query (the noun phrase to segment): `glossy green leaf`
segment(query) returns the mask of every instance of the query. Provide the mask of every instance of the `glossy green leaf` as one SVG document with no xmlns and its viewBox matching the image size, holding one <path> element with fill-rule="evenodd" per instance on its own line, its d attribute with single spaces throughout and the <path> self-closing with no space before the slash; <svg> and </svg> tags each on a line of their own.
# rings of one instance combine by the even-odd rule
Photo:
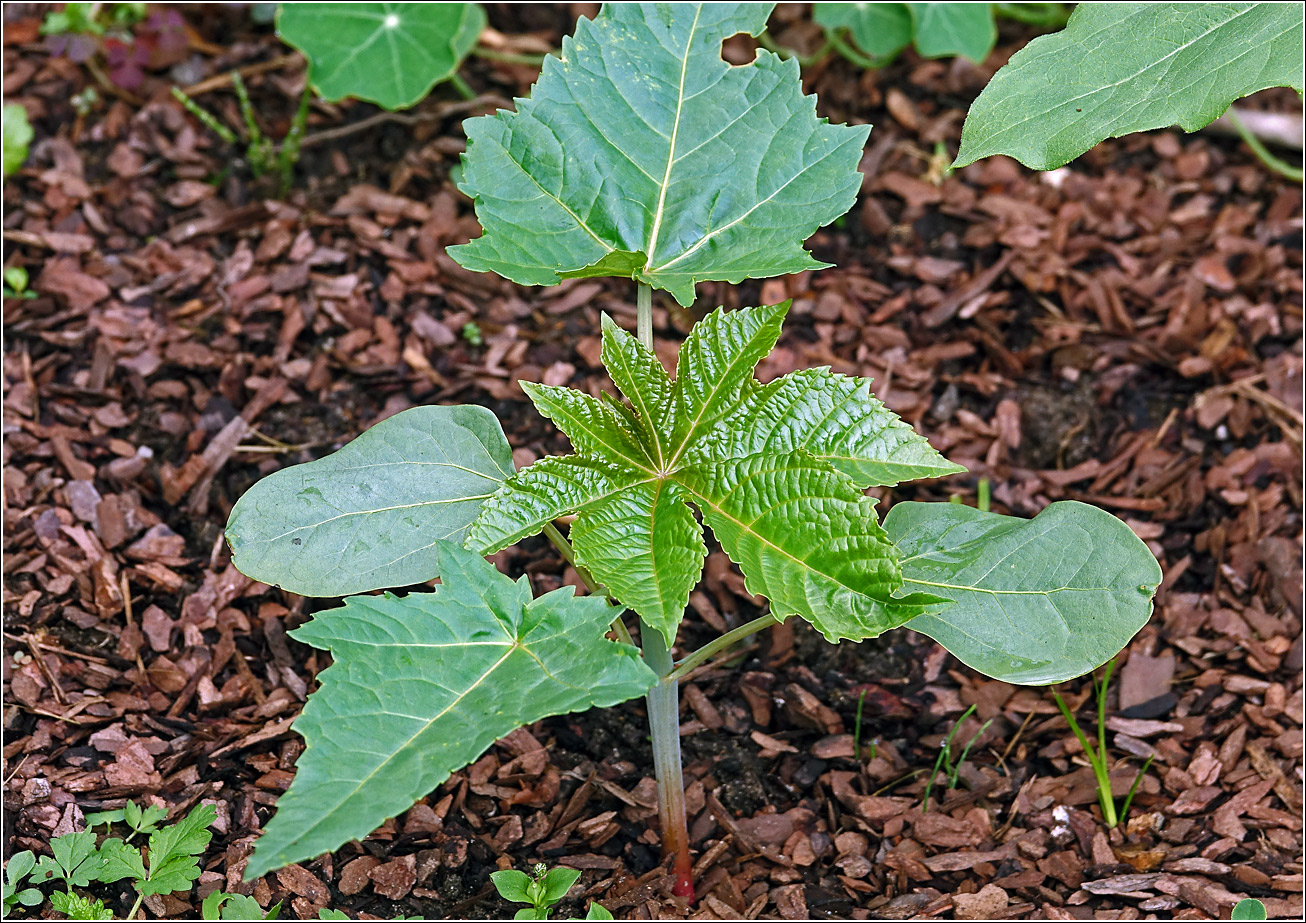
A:
<svg viewBox="0 0 1306 923">
<path fill-rule="evenodd" d="M 1147 621 L 1163 574 L 1153 554 L 1123 521 L 1099 509 L 1072 500 L 1052 504 L 1030 521 L 954 504 L 906 502 L 895 505 L 885 519 L 885 529 L 902 554 L 903 592 L 922 590 L 954 601 L 919 616 L 906 626 L 930 636 L 973 669 L 1007 682 L 1029 685 L 1057 683 L 1089 672 L 1118 653 Z"/>
<path fill-rule="evenodd" d="M 56 892 L 51 895 L 51 905 L 56 912 L 64 914 L 69 920 L 82 921 L 112 920 L 114 915 L 100 898 L 89 898 L 73 892 Z"/>
<path fill-rule="evenodd" d="M 1062 166 L 1106 138 L 1175 125 L 1192 132 L 1217 119 L 1234 100 L 1269 87 L 1288 86 L 1303 90 L 1303 6 L 1298 3 L 1080 3 L 1063 31 L 1034 39 L 995 75 L 968 112 L 956 165 L 960 167 L 994 154 L 1006 154 L 1034 169 L 1047 170 Z"/>
<path fill-rule="evenodd" d="M 449 78 L 475 45 L 486 23 L 484 10 L 477 3 L 284 3 L 278 9 L 277 26 L 279 36 L 309 59 L 312 85 L 326 101 L 336 101 L 348 97 L 371 101 L 389 110 L 408 108 L 423 99 L 434 85 Z"/>
<path fill-rule="evenodd" d="M 492 882 L 501 897 L 505 900 L 512 902 L 530 903 L 531 899 L 528 890 L 533 881 L 526 873 L 513 869 L 491 872 L 490 877 Z"/>
<path fill-rule="evenodd" d="M 775 616 L 802 615 L 832 639 L 872 637 L 920 613 L 935 595 L 893 596 L 902 582 L 894 550 L 878 523 L 873 502 L 857 488 L 963 471 L 942 458 L 920 437 L 868 393 L 868 382 L 815 369 L 797 372 L 764 386 L 756 383 L 752 369 L 775 345 L 788 304 L 712 314 L 696 325 L 682 348 L 674 382 L 651 352 L 610 320 L 604 321 L 602 354 L 619 386 L 626 390 L 634 423 L 622 425 L 621 438 L 590 438 L 598 427 L 587 427 L 574 456 L 544 459 L 514 476 L 484 506 L 468 535 L 467 546 L 488 554 L 533 533 L 560 515 L 576 513 L 572 534 L 577 560 L 620 601 L 671 641 L 702 569 L 706 548 L 691 506 L 696 507 L 743 572 L 749 589 L 770 598 Z M 542 412 L 560 419 L 563 400 L 555 391 L 527 387 Z M 629 449 L 625 436 L 632 436 L 640 445 Z"/>
<path fill-rule="evenodd" d="M 574 36 L 563 39 L 561 57 L 547 58 L 530 99 L 518 100 L 516 110 L 464 122 L 469 143 L 460 189 L 473 198 L 484 236 L 448 251 L 463 267 L 495 272 L 522 284 L 551 285 L 569 277 L 623 276 L 669 291 L 684 306 L 693 302 L 696 282 L 767 277 L 821 267 L 800 243 L 852 206 L 862 180 L 857 168 L 869 126 L 836 126 L 816 117 L 814 97 L 803 95 L 797 62 L 760 50 L 752 64 L 732 67 L 721 58 L 722 41 L 737 33 L 760 34 L 773 4 L 702 3 L 658 4 L 606 4 L 594 20 L 579 19 Z"/>
<path fill-rule="evenodd" d="M 858 48 L 874 59 L 887 61 L 912 42 L 914 22 L 905 3 L 859 3 L 817 3 L 813 5 L 813 20 L 831 34 L 846 29 Z"/>
<path fill-rule="evenodd" d="M 429 792 L 511 730 L 547 716 L 612 705 L 644 694 L 656 679 L 634 648 L 608 641 L 604 635 L 618 610 L 599 597 L 574 597 L 570 586 L 533 600 L 527 578 L 512 581 L 479 556 L 448 542 L 437 542 L 442 582 L 434 593 L 350 597 L 342 608 L 321 612 L 291 634 L 300 641 L 331 652 L 335 663 L 318 676 L 320 685 L 294 726 L 308 744 L 293 781 L 257 846 L 244 876 L 249 881 L 287 863 L 308 859 L 363 836 Z"/>
<path fill-rule="evenodd" d="M 30 144 L 34 137 L 34 133 L 28 119 L 26 110 L 22 105 L 15 103 L 5 103 L 2 110 L 2 174 L 7 178 L 20 170 L 26 161 Z"/>
<path fill-rule="evenodd" d="M 430 406 L 410 409 L 380 422 L 337 452 L 316 461 L 284 469 L 259 481 L 234 505 L 226 531 L 235 566 L 248 577 L 307 596 L 329 597 L 423 582 L 438 576 L 436 542 L 442 539 L 461 541 L 482 504 L 513 471 L 511 452 L 498 421 L 489 410 L 476 406 Z"/>
<path fill-rule="evenodd" d="M 906 4 L 913 19 L 915 48 L 925 58 L 963 56 L 978 64 L 983 62 L 996 44 L 997 31 L 991 5 L 987 3 L 962 2 L 958 3 L 927 2 Z"/>
</svg>

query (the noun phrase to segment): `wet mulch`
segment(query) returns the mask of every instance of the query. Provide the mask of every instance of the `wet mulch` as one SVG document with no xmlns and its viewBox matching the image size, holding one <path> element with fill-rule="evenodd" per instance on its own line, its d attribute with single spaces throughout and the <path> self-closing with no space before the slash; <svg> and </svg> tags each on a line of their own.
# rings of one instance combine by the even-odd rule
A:
<svg viewBox="0 0 1306 923">
<path fill-rule="evenodd" d="M 859 204 L 809 245 L 838 268 L 734 286 L 706 284 L 693 311 L 658 299 L 657 335 L 667 361 L 696 317 L 714 306 L 795 301 L 786 333 L 763 375 L 819 364 L 876 379 L 876 393 L 972 474 L 884 492 L 884 499 L 974 497 L 979 477 L 990 479 L 995 510 L 1029 516 L 1058 498 L 1093 502 L 1126 519 L 1165 564 L 1154 617 L 1122 655 L 1107 718 L 1119 794 L 1152 756 L 1127 825 L 1104 827 L 1090 770 L 1047 691 L 985 680 L 909 630 L 856 646 L 829 647 L 802 624 L 779 627 L 684 685 L 682 730 L 700 899 L 691 913 L 710 918 L 1220 918 L 1242 896 L 1262 898 L 1273 916 L 1300 916 L 1302 904 L 1302 189 L 1269 174 L 1235 139 L 1162 130 L 1104 144 L 1062 170 L 1037 175 L 999 157 L 939 180 L 934 144 L 955 145 L 966 104 L 1026 35 L 1008 31 L 986 67 L 911 57 L 869 74 L 834 59 L 807 74 L 825 116 L 873 123 Z M 487 873 L 540 860 L 584 870 L 570 914 L 595 897 L 623 918 L 681 915 L 658 859 L 653 779 L 641 704 L 544 721 L 516 732 L 368 840 L 251 883 L 241 877 L 252 843 L 290 781 L 302 744 L 289 728 L 325 659 L 286 635 L 323 604 L 252 583 L 233 569 L 219 535 L 232 502 L 263 474 L 331 451 L 381 418 L 422 402 L 480 402 L 501 415 L 519 466 L 568 447 L 529 407 L 517 379 L 598 390 L 610 387 L 599 364 L 599 312 L 633 324 L 632 286 L 603 280 L 529 290 L 457 267 L 444 248 L 478 233 L 472 209 L 449 180 L 464 142 L 459 122 L 527 91 L 532 69 L 473 60 L 465 70 L 479 98 L 465 103 L 445 88 L 401 118 L 359 104 L 315 105 L 295 190 L 279 200 L 166 94 L 170 81 L 201 85 L 200 100 L 238 124 L 235 99 L 219 75 L 266 61 L 247 78 L 266 129 L 284 131 L 303 80 L 302 65 L 234 4 L 184 10 L 194 34 L 183 71 L 155 73 L 132 101 L 108 88 L 84 115 L 69 102 L 91 79 L 84 68 L 45 52 L 31 7 L 5 6 L 4 95 L 27 106 L 38 134 L 27 167 L 4 188 L 4 263 L 28 268 L 37 298 L 5 302 L 4 487 L 4 849 L 46 850 L 49 837 L 81 828 L 84 813 L 145 799 L 178 815 L 204 800 L 218 806 L 216 833 L 195 892 L 148 899 L 153 916 L 187 916 L 213 887 L 242 891 L 306 919 L 324 905 L 365 916 L 491 917 L 504 914 Z M 759 612 L 736 569 L 714 549 L 680 637 L 693 647 Z M 491 8 L 507 48 L 552 48 L 579 7 Z M 497 557 L 506 572 L 530 574 L 539 593 L 577 579 L 545 544 L 534 539 Z M 945 736 L 971 704 L 957 738 L 978 737 L 950 790 L 941 775 L 923 812 L 925 788 Z M 1299 112 L 1294 94 L 1269 92 L 1249 105 Z M 780 41 L 801 47 L 810 27 L 780 23 Z M 121 915 L 131 896 L 110 886 L 101 893 Z M 1087 682 L 1062 689 L 1073 706 L 1089 699 Z M 746 61 L 752 45 L 737 36 L 725 52 Z"/>
</svg>

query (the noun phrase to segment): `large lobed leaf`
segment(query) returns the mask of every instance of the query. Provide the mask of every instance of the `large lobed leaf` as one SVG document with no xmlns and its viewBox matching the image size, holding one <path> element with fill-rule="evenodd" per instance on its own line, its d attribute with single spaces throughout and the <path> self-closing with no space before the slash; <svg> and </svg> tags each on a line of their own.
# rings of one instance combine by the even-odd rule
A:
<svg viewBox="0 0 1306 923">
<path fill-rule="evenodd" d="M 691 503 L 743 571 L 749 590 L 767 596 L 777 617 L 799 614 L 832 639 L 870 637 L 903 623 L 940 598 L 927 594 L 894 596 L 902 583 L 895 550 L 878 524 L 873 501 L 858 488 L 896 484 L 900 479 L 939 476 L 965 470 L 942 459 L 927 442 L 870 395 L 867 381 L 833 374 L 827 369 L 803 370 L 761 386 L 753 377 L 754 367 L 775 345 L 788 304 L 711 314 L 696 326 L 682 348 L 674 382 L 652 353 L 610 320 L 604 319 L 602 355 L 614 379 L 630 399 L 630 406 L 563 389 L 524 385 L 537 406 L 571 438 L 578 455 L 543 460 L 515 475 L 486 503 L 468 535 L 467 546 L 488 553 L 536 532 L 562 514 L 577 513 L 572 531 L 577 558 L 615 597 L 672 641 L 707 551 Z"/>
<path fill-rule="evenodd" d="M 1030 521 L 947 503 L 898 503 L 888 513 L 883 526 L 902 554 L 903 591 L 925 591 L 953 601 L 914 618 L 907 626 L 930 636 L 973 669 L 1007 682 L 1032 685 L 1060 682 L 1089 672 L 1119 652 L 1150 617 L 1152 598 L 1163 577 L 1159 565 L 1146 546 L 1124 522 L 1098 508 L 1072 501 L 1053 503 Z"/>
<path fill-rule="evenodd" d="M 477 3 L 285 3 L 278 6 L 277 25 L 279 36 L 309 59 L 312 85 L 325 100 L 337 101 L 347 97 L 371 101 L 389 110 L 408 108 L 423 99 L 435 84 L 448 79 L 475 45 L 487 21 L 483 8 Z"/>
<path fill-rule="evenodd" d="M 1266 88 L 1288 86 L 1303 91 L 1303 6 L 1299 3 L 1080 3 L 1063 31 L 1033 39 L 998 72 L 969 110 L 955 166 L 963 166 L 992 154 L 1005 154 L 1036 170 L 1057 169 L 1106 138 L 1175 125 L 1192 132 L 1218 118 L 1234 100 Z"/>
<path fill-rule="evenodd" d="M 257 580 L 308 596 L 327 597 L 424 582 L 437 576 L 437 542 L 442 539 L 461 541 L 481 505 L 513 471 L 511 451 L 495 416 L 485 408 L 474 406 L 412 408 L 384 420 L 335 453 L 318 460 L 278 471 L 255 484 L 233 507 L 226 531 L 236 569 Z"/>
<path fill-rule="evenodd" d="M 625 276 L 671 292 L 682 305 L 693 302 L 697 281 L 759 278 L 822 267 L 800 243 L 852 206 L 861 182 L 857 167 L 870 126 L 836 126 L 816 117 L 814 96 L 803 96 L 797 63 L 760 50 L 751 64 L 732 67 L 721 58 L 722 41 L 737 33 L 760 34 L 773 4 L 702 3 L 654 4 L 606 3 L 594 20 L 580 19 L 574 36 L 563 39 L 561 56 L 547 58 L 530 99 L 517 99 L 517 113 L 504 111 L 463 123 L 469 141 L 461 189 L 473 198 L 484 236 L 448 251 L 463 267 L 495 272 L 522 284 L 552 285 L 567 277 Z"/>
<path fill-rule="evenodd" d="M 445 541 L 437 545 L 442 582 L 434 593 L 352 597 L 340 608 L 317 613 L 310 622 L 291 633 L 300 641 L 331 652 L 335 663 L 318 676 L 321 684 L 294 725 L 307 742 L 292 784 L 256 846 L 245 875 L 248 881 L 286 864 L 308 859 L 364 836 L 429 792 L 511 730 L 551 715 L 616 704 L 644 694 L 657 679 L 633 647 L 608 641 L 604 635 L 618 610 L 599 597 L 574 597 L 570 587 L 533 599 L 527 577 L 513 582 L 478 555 Z"/>
</svg>

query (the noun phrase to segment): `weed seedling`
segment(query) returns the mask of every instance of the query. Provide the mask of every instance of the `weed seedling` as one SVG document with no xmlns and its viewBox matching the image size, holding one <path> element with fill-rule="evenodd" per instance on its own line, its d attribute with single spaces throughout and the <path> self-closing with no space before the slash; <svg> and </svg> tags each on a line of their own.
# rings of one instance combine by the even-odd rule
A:
<svg viewBox="0 0 1306 923">
<path fill-rule="evenodd" d="M 976 706 L 972 704 L 962 714 L 952 726 L 941 747 L 926 787 L 924 795 L 922 813 L 928 813 L 931 792 L 934 781 L 941 769 L 947 779 L 947 791 L 956 787 L 959 773 L 973 745 L 983 734 L 991 724 L 992 719 L 987 720 L 965 745 L 954 764 L 952 746 L 953 739 L 963 723 L 975 711 Z"/>
<path fill-rule="evenodd" d="M 531 876 L 516 870 L 503 870 L 491 873 L 492 882 L 502 898 L 513 903 L 526 903 L 531 906 L 517 911 L 513 919 L 522 920 L 548 920 L 552 908 L 565 897 L 567 892 L 581 875 L 579 871 L 560 867 L 550 870 L 543 863 L 535 864 Z M 591 903 L 585 920 L 611 920 L 613 916 L 597 901 Z"/>
<path fill-rule="evenodd" d="M 1138 773 L 1118 814 L 1110 780 L 1106 744 L 1106 702 L 1109 683 L 1116 663 L 1114 658 L 1105 665 L 1101 682 L 1093 677 L 1093 689 L 1097 710 L 1097 747 L 1085 735 L 1071 710 L 1056 690 L 1052 690 L 1053 697 L 1071 729 L 1079 741 L 1096 777 L 1100 805 L 1107 826 L 1113 828 L 1127 818 L 1130 806 L 1143 778 L 1151 764 L 1153 757 L 1149 756 Z"/>
<path fill-rule="evenodd" d="M 12 855 L 4 868 L 3 893 L 3 909 L 7 915 L 16 904 L 31 907 L 39 905 L 43 899 L 43 893 L 34 887 L 23 888 L 22 883 L 33 870 L 36 864 L 35 855 L 29 850 L 25 850 Z"/>
</svg>

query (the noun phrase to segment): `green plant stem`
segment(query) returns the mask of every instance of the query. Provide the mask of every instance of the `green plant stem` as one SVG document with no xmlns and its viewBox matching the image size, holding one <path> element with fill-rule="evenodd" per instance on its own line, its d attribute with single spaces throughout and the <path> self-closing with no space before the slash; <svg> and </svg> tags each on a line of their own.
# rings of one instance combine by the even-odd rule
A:
<svg viewBox="0 0 1306 923">
<path fill-rule="evenodd" d="M 1079 741 L 1092 767 L 1098 788 L 1099 803 L 1103 811 L 1104 820 L 1110 828 L 1114 828 L 1118 823 L 1109 776 L 1105 763 L 1105 754 L 1096 753 L 1092 744 L 1083 732 L 1074 716 L 1060 695 L 1053 689 L 1054 699 L 1071 729 Z"/>
<path fill-rule="evenodd" d="M 492 61 L 538 67 L 542 67 L 544 62 L 549 55 L 541 54 L 529 54 L 499 51 L 478 45 L 470 52 L 475 56 Z"/>
<path fill-rule="evenodd" d="M 130 921 L 134 919 L 142 904 L 144 895 L 143 893 L 138 892 L 137 899 L 126 916 L 125 919 Z"/>
<path fill-rule="evenodd" d="M 595 579 L 589 570 L 576 562 L 573 546 L 552 523 L 547 523 L 542 530 L 565 560 L 577 573 L 590 595 L 604 595 L 612 599 L 606 588 Z M 612 629 L 616 632 L 620 641 L 631 646 L 636 646 L 619 614 L 611 624 Z"/>
<path fill-rule="evenodd" d="M 306 75 L 305 84 L 298 108 L 287 133 L 281 144 L 278 154 L 278 167 L 282 194 L 285 195 L 292 183 L 294 169 L 297 164 L 305 131 L 312 95 L 311 82 Z"/>
<path fill-rule="evenodd" d="M 215 117 L 196 103 L 179 88 L 173 87 L 171 91 L 172 96 L 176 99 L 193 115 L 228 144 L 237 144 L 237 137 L 231 129 L 224 125 Z"/>
<path fill-rule="evenodd" d="M 828 47 L 832 48 L 853 63 L 865 69 L 870 70 L 878 69 L 888 63 L 888 59 L 878 60 L 864 54 L 855 48 L 848 42 L 836 35 L 831 35 L 829 40 Z"/>
<path fill-rule="evenodd" d="M 475 92 L 460 74 L 454 72 L 449 76 L 449 81 L 457 93 L 465 100 L 471 100 L 477 97 Z"/>
<path fill-rule="evenodd" d="M 991 486 L 988 478 L 980 478 L 978 483 L 977 496 L 977 509 L 986 513 L 990 511 L 991 497 Z"/>
<path fill-rule="evenodd" d="M 679 733 L 678 682 L 674 674 L 675 666 L 669 646 L 659 631 L 640 619 L 641 644 L 645 661 L 660 679 L 646 697 L 654 760 L 663 855 L 675 857 L 674 868 L 676 879 L 674 893 L 693 901 L 693 882 L 684 799 L 684 786 Z M 653 351 L 652 288 L 640 282 L 637 289 L 637 335 L 640 342 Z"/>
<path fill-rule="evenodd" d="M 722 635 L 688 655 L 676 664 L 675 668 L 670 674 L 670 678 L 679 680 L 705 661 L 720 651 L 729 647 L 757 632 L 783 623 L 771 615 L 767 614 L 744 624 Z"/>
<path fill-rule="evenodd" d="M 1261 140 L 1247 128 L 1246 124 L 1236 115 L 1235 110 L 1231 107 L 1224 113 L 1229 122 L 1238 132 L 1240 136 L 1266 168 L 1297 183 L 1303 183 L 1304 176 L 1301 168 L 1294 167 L 1271 153 Z"/>
</svg>

